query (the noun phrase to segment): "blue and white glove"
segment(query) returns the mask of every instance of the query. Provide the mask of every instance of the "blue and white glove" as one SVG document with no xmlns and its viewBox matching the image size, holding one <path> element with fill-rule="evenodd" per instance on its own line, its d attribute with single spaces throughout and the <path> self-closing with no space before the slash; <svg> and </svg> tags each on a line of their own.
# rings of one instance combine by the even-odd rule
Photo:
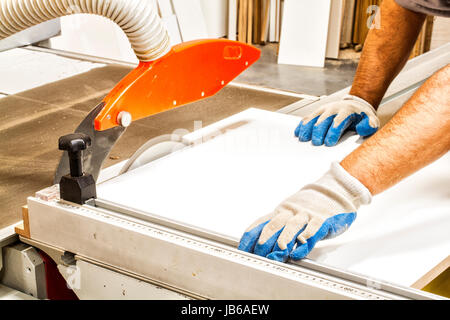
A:
<svg viewBox="0 0 450 320">
<path fill-rule="evenodd" d="M 327 146 L 335 146 L 343 134 L 347 130 L 354 130 L 361 136 L 365 137 L 374 134 L 377 130 L 380 124 L 376 111 L 370 103 L 356 96 L 350 95 L 346 95 L 341 101 L 333 102 L 324 105 L 310 115 L 303 119 L 295 131 L 295 135 L 301 141 L 305 142 L 311 140 L 313 145 L 319 146 L 323 144 Z"/>
<path fill-rule="evenodd" d="M 370 192 L 364 185 L 351 175 L 337 163 L 332 163 L 330 170 L 315 183 L 307 185 L 281 203 L 272 213 L 257 220 L 248 228 L 240 240 L 239 249 L 275 260 L 285 262 L 289 257 L 294 260 L 298 260 L 307 256 L 319 240 L 337 236 L 346 230 L 356 218 L 357 209 L 363 204 L 369 204 L 372 196 Z"/>
</svg>

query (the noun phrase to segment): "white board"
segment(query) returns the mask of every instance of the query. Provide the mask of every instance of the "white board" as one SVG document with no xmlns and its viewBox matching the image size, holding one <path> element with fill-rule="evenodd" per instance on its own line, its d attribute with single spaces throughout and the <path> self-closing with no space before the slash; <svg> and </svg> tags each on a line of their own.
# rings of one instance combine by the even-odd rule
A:
<svg viewBox="0 0 450 320">
<path fill-rule="evenodd" d="M 324 66 L 328 29 L 328 25 L 330 10 L 330 0 L 303 1 L 291 0 L 285 0 L 284 3 L 280 43 L 278 61 L 279 64 L 285 64 L 309 66 L 322 67 Z"/>
<path fill-rule="evenodd" d="M 200 39 L 208 38 L 207 28 L 202 9 L 200 0 L 171 0 L 177 17 L 182 38 L 183 42 Z"/>
<path fill-rule="evenodd" d="M 106 66 L 103 64 L 67 58 L 49 53 L 35 51 L 19 48 L 9 50 L 0 52 L 0 91 L 6 95 L 15 94 L 70 77 L 89 71 L 93 69 Z"/>
<path fill-rule="evenodd" d="M 173 46 L 177 44 L 182 42 L 181 36 L 176 15 L 172 14 L 173 15 L 162 17 L 162 21 L 167 30 L 169 37 L 171 46 Z"/>
<path fill-rule="evenodd" d="M 227 36 L 229 40 L 233 40 L 234 41 L 236 40 L 237 26 L 237 0 L 228 0 L 228 34 Z"/>
<path fill-rule="evenodd" d="M 223 37 L 227 35 L 227 27 L 228 21 L 227 17 L 228 9 L 228 0 L 201 0 L 201 6 L 207 30 L 208 38 L 219 38 Z"/>
<path fill-rule="evenodd" d="M 294 116 L 254 109 L 250 109 L 188 135 L 187 139 L 193 143 L 204 137 L 205 142 L 177 152 L 98 185 L 97 193 L 99 199 L 161 216 L 184 225 L 188 225 L 238 240 L 248 225 L 258 218 L 270 212 L 283 200 L 306 184 L 315 181 L 328 169 L 331 161 L 339 161 L 359 145 L 360 141 L 356 135 L 349 136 L 336 147 L 314 147 L 309 143 L 300 143 L 293 133 L 300 119 Z M 373 203 L 360 209 L 356 220 L 349 230 L 337 238 L 320 242 L 308 258 L 339 268 L 363 274 L 369 277 L 409 286 L 446 257 L 450 252 L 450 190 L 447 185 L 450 180 L 450 156 L 446 156 L 373 199 Z"/>
<path fill-rule="evenodd" d="M 160 16 L 163 18 L 172 16 L 174 12 L 173 11 L 172 7 L 171 0 L 157 0 Z"/>
<path fill-rule="evenodd" d="M 121 28 L 114 22 L 104 17 L 96 15 L 78 14 L 61 17 L 61 35 L 54 37 L 49 40 L 49 47 L 55 49 L 61 50 L 110 59 L 133 63 L 138 63 L 138 60 L 127 37 Z"/>
<path fill-rule="evenodd" d="M 0 51 L 4 51 L 10 49 L 32 44 L 40 41 L 48 39 L 58 34 L 61 30 L 60 19 L 58 18 L 34 26 L 14 34 L 4 39 L 0 40 Z"/>
<path fill-rule="evenodd" d="M 172 4 L 170 0 L 157 0 L 158 7 L 162 22 L 166 28 L 169 36 L 171 46 L 175 45 L 182 42 L 181 36 L 176 15 L 174 13 L 172 8 Z"/>
</svg>

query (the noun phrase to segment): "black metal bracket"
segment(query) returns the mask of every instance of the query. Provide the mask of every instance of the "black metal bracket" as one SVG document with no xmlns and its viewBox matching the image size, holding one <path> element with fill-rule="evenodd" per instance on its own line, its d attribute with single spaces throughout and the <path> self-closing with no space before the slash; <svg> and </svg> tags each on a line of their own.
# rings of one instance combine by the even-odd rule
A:
<svg viewBox="0 0 450 320">
<path fill-rule="evenodd" d="M 87 147 L 91 145 L 91 140 L 88 135 L 80 133 L 74 133 L 72 134 L 66 135 L 59 138 L 59 149 L 67 151 L 68 153 L 70 169 L 70 174 L 61 177 L 60 183 L 60 198 L 74 203 L 83 204 L 88 200 L 92 198 L 96 198 L 96 184 L 92 174 L 85 174 L 83 171 L 82 162 L 82 152 L 87 149 Z"/>
</svg>

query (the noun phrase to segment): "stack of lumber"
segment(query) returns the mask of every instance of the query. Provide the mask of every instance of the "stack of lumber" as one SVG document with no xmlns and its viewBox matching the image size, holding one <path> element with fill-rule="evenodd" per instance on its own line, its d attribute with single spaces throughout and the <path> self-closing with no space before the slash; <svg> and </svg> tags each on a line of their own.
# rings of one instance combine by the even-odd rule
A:
<svg viewBox="0 0 450 320">
<path fill-rule="evenodd" d="M 422 54 L 430 50 L 432 31 L 433 31 L 433 27 L 434 17 L 432 16 L 428 16 L 424 24 L 417 40 L 413 49 L 411 53 L 410 58 L 413 58 Z"/>
<path fill-rule="evenodd" d="M 355 46 L 359 45 L 363 46 L 371 25 L 375 27 L 381 22 L 375 17 L 382 0 L 364 0 L 356 1 L 352 0 L 355 4 L 353 22 L 352 41 Z M 412 58 L 422 54 L 430 50 L 431 37 L 433 26 L 433 17 L 429 16 L 426 20 L 413 49 L 410 58 Z"/>
<path fill-rule="evenodd" d="M 238 41 L 244 42 L 250 44 L 264 44 L 268 39 L 271 0 L 238 0 L 237 8 L 238 14 L 238 26 L 237 30 L 238 36 Z"/>
<path fill-rule="evenodd" d="M 375 16 L 381 3 L 381 0 L 360 0 L 355 3 L 354 15 L 353 24 L 353 37 L 352 35 L 353 44 L 358 45 L 358 44 L 363 45 L 369 31 L 369 27 L 373 24 L 377 24 L 378 22 Z"/>
</svg>

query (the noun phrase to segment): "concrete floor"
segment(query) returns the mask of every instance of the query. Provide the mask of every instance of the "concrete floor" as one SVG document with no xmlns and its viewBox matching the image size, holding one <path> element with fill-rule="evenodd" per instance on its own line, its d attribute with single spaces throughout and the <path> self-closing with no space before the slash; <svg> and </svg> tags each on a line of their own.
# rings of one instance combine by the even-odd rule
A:
<svg viewBox="0 0 450 320">
<path fill-rule="evenodd" d="M 278 44 L 268 44 L 265 46 L 258 46 L 262 51 L 260 59 L 245 72 L 235 79 L 237 81 L 260 86 L 316 96 L 328 95 L 351 85 L 353 78 L 359 59 L 342 59 L 338 60 L 326 59 L 325 68 L 309 67 L 277 64 L 277 56 Z M 352 55 L 359 57 L 359 54 Z"/>
</svg>

